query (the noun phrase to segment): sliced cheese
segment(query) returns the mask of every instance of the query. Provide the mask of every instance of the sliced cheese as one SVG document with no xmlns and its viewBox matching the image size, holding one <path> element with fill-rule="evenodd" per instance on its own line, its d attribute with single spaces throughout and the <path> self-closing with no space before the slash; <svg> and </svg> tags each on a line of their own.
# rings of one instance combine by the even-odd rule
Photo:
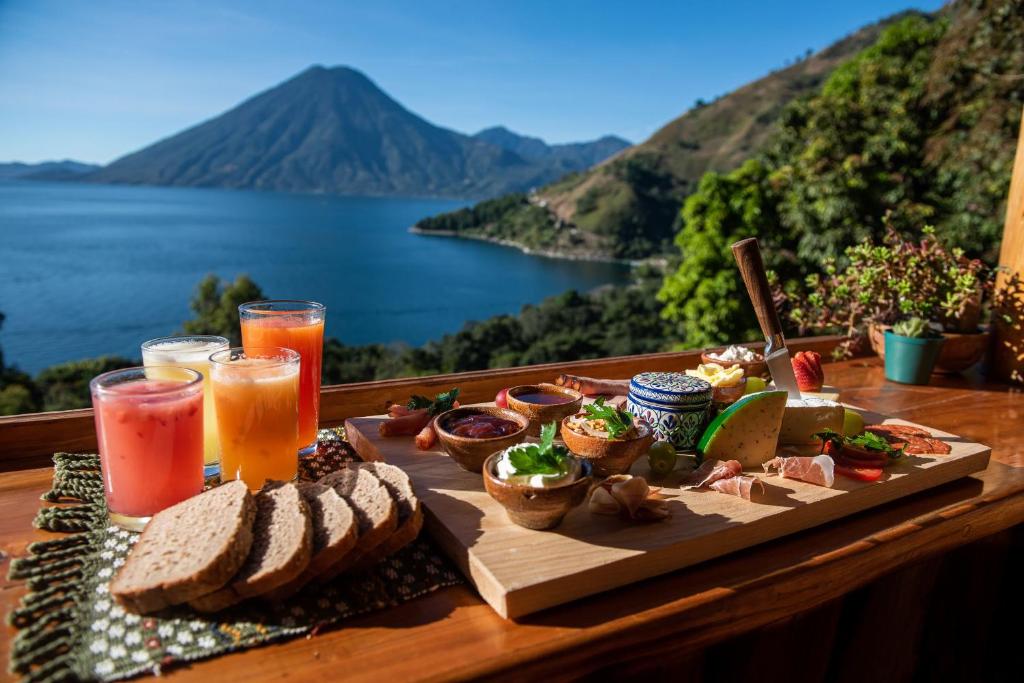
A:
<svg viewBox="0 0 1024 683">
<path fill-rule="evenodd" d="M 722 411 L 708 426 L 698 444 L 698 451 L 705 459 L 737 460 L 746 468 L 757 468 L 775 456 L 779 434 L 786 405 L 787 391 L 765 391 L 746 395 Z"/>
<path fill-rule="evenodd" d="M 805 397 L 800 399 L 787 399 L 779 439 L 780 445 L 801 445 L 820 442 L 813 434 L 829 429 L 842 434 L 844 419 L 844 407 L 833 401 L 811 397 Z"/>
</svg>

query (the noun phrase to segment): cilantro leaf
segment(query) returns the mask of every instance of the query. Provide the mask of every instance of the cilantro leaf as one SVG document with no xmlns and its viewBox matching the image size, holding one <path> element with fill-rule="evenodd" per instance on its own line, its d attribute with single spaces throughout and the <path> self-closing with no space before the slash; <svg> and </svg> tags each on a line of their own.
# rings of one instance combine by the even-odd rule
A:
<svg viewBox="0 0 1024 683">
<path fill-rule="evenodd" d="M 511 448 L 507 451 L 509 462 L 517 474 L 522 475 L 549 474 L 561 474 L 566 472 L 568 468 L 568 451 L 564 446 L 553 444 L 557 427 L 555 422 L 550 422 L 542 426 L 540 444 L 520 444 Z"/>
<path fill-rule="evenodd" d="M 411 410 L 416 410 L 428 408 L 432 402 L 429 398 L 421 395 L 412 395 L 406 405 Z"/>
<path fill-rule="evenodd" d="M 452 408 L 460 390 L 456 387 L 448 391 L 436 395 L 433 400 L 421 395 L 412 395 L 406 405 L 411 410 L 415 410 L 426 409 L 431 416 L 435 416 Z"/>
<path fill-rule="evenodd" d="M 592 404 L 585 405 L 584 410 L 587 415 L 588 420 L 603 420 L 607 431 L 611 438 L 618 438 L 630 430 L 633 425 L 633 416 L 628 412 L 605 404 L 605 400 L 602 396 Z"/>
</svg>

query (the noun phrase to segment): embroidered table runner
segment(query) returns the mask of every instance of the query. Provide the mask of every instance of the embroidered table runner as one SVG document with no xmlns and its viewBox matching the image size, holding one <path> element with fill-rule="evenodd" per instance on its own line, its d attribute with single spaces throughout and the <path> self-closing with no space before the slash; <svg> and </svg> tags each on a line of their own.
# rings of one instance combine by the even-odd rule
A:
<svg viewBox="0 0 1024 683">
<path fill-rule="evenodd" d="M 463 582 L 457 570 L 440 555 L 425 533 L 400 552 L 364 572 L 344 575 L 327 586 L 310 587 L 279 605 L 253 600 L 215 615 L 202 615 L 183 607 L 169 609 L 156 616 L 139 616 L 123 610 L 109 595 L 108 584 L 139 535 L 109 525 L 97 455 L 56 453 L 52 488 L 42 499 L 76 505 L 41 508 L 34 525 L 49 531 L 69 532 L 69 536 L 31 544 L 27 556 L 11 562 L 10 578 L 26 580 L 29 591 L 8 621 L 21 630 L 12 643 L 10 670 L 30 681 L 89 680 L 112 681 L 144 673 L 157 673 L 179 661 L 192 661 L 307 633 L 355 615 L 393 606 L 437 589 Z M 318 456 L 301 460 L 300 477 L 313 480 L 357 458 L 339 430 L 321 430 Z"/>
</svg>

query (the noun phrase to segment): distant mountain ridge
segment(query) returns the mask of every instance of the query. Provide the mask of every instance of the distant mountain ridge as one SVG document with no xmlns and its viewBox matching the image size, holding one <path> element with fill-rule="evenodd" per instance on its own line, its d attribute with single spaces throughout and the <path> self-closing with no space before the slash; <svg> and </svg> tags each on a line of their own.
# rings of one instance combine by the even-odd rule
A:
<svg viewBox="0 0 1024 683">
<path fill-rule="evenodd" d="M 314 66 L 220 115 L 121 158 L 86 177 L 93 182 L 254 189 L 322 193 L 483 198 L 542 185 L 564 174 L 567 169 L 581 169 L 592 165 L 594 159 L 620 150 L 625 141 L 606 138 L 591 143 L 548 146 L 539 140 L 509 133 L 501 140 L 539 141 L 548 151 L 524 156 L 503 144 L 489 141 L 490 135 L 469 136 L 432 124 L 405 108 L 354 68 Z"/>
<path fill-rule="evenodd" d="M 7 163 L 0 163 L 0 179 L 64 180 L 75 179 L 85 174 L 99 170 L 101 166 L 68 159 L 57 161 L 48 161 L 36 163 L 11 162 Z"/>
<path fill-rule="evenodd" d="M 478 132 L 472 137 L 509 150 L 530 161 L 550 161 L 558 163 L 567 168 L 567 172 L 588 168 L 629 147 L 632 143 L 622 138 L 610 134 L 590 142 L 557 144 L 549 145 L 539 138 L 517 134 L 503 126 L 494 126 Z"/>
<path fill-rule="evenodd" d="M 500 197 L 470 208 L 420 221 L 416 227 L 419 231 L 452 233 L 518 245 L 529 251 L 591 259 L 641 259 L 669 252 L 681 205 L 706 171 L 728 171 L 765 147 L 786 104 L 815 92 L 835 68 L 873 43 L 887 25 L 915 12 L 905 12 L 865 27 L 784 69 L 776 70 L 708 103 L 699 103 L 648 138 L 583 172 L 570 174 L 526 197 Z"/>
</svg>

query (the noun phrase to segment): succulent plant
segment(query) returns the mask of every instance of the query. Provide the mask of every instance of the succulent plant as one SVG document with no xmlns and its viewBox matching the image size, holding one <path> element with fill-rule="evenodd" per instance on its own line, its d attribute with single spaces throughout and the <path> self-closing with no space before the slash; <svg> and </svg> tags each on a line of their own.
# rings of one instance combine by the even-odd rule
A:
<svg viewBox="0 0 1024 683">
<path fill-rule="evenodd" d="M 937 336 L 925 319 L 914 316 L 897 322 L 893 325 L 892 332 L 899 336 L 914 338 L 925 338 Z"/>
</svg>

